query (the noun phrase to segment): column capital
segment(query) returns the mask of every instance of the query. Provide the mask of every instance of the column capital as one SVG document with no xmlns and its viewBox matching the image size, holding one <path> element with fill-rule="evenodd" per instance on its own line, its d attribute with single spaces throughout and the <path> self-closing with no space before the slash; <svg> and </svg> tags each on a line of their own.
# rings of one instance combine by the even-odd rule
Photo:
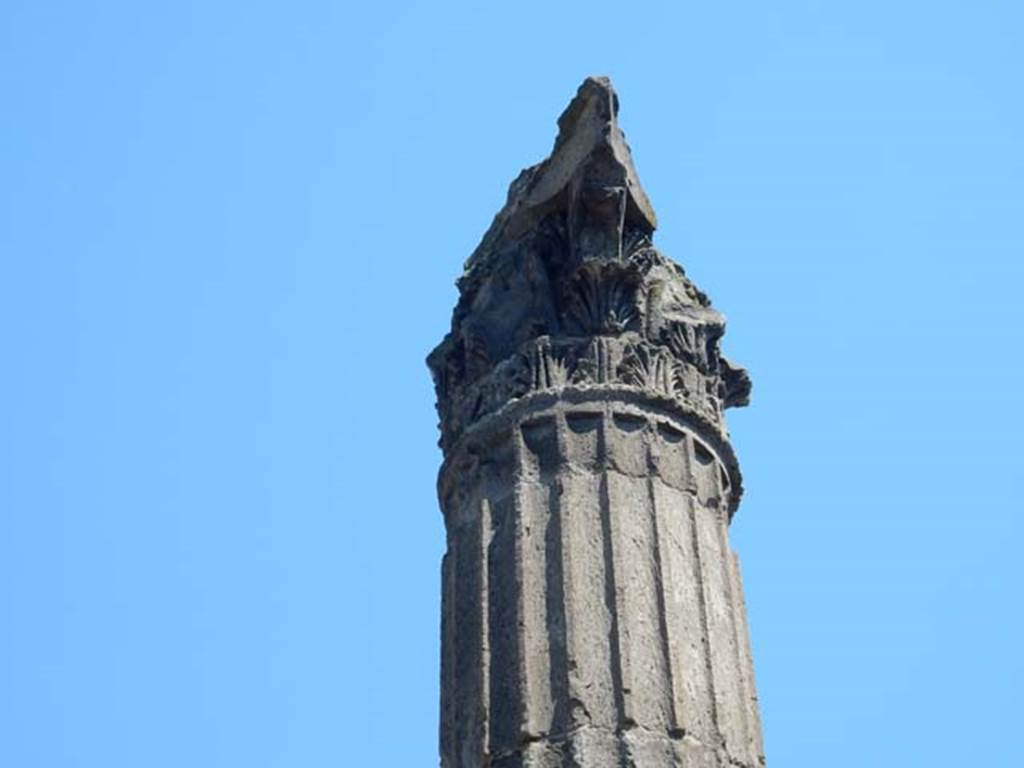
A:
<svg viewBox="0 0 1024 768">
<path fill-rule="evenodd" d="M 656 216 L 640 182 L 617 118 L 619 100 L 607 78 L 587 78 L 558 122 L 559 132 L 550 158 L 521 172 L 510 187 L 507 201 L 467 263 L 450 332 L 427 359 L 436 387 L 442 446 L 447 452 L 475 422 L 534 392 L 613 385 L 647 392 L 654 398 L 676 400 L 680 408 L 708 422 L 725 437 L 724 408 L 748 404 L 751 382 L 745 370 L 732 364 L 719 350 L 726 321 L 678 265 L 652 245 Z"/>
</svg>

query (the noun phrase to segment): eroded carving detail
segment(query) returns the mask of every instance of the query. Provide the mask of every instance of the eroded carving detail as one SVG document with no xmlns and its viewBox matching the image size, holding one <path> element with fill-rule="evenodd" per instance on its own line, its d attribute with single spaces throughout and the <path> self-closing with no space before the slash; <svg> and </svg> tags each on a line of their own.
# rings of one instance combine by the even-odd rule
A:
<svg viewBox="0 0 1024 768">
<path fill-rule="evenodd" d="M 661 392 L 670 396 L 685 393 L 681 375 L 678 370 L 678 363 L 666 349 L 646 344 L 635 344 L 628 347 L 618 373 L 623 383 Z"/>
<path fill-rule="evenodd" d="M 616 103 L 606 83 L 589 79 L 559 122 L 561 131 L 550 159 L 521 173 L 510 187 L 508 201 L 466 265 L 450 333 L 427 360 L 435 377 L 443 445 L 450 445 L 473 422 L 526 393 L 572 385 L 583 386 L 616 383 L 648 388 L 678 400 L 681 407 L 712 415 L 724 432 L 720 416 L 724 408 L 747 404 L 751 385 L 745 371 L 723 360 L 718 349 L 726 322 L 680 268 L 652 245 L 655 215 L 640 186 L 625 144 L 615 122 Z M 631 347 L 626 355 L 621 339 Z"/>
<path fill-rule="evenodd" d="M 619 334 L 631 329 L 638 322 L 640 313 L 636 296 L 641 278 L 630 266 L 615 262 L 598 263 L 582 266 L 567 282 L 566 295 L 563 301 L 566 331 L 571 334 L 586 335 L 598 335 Z"/>
<path fill-rule="evenodd" d="M 564 354 L 553 350 L 549 339 L 544 337 L 537 342 L 525 357 L 525 370 L 529 373 L 528 390 L 541 390 L 564 386 L 570 379 L 570 371 Z"/>
</svg>

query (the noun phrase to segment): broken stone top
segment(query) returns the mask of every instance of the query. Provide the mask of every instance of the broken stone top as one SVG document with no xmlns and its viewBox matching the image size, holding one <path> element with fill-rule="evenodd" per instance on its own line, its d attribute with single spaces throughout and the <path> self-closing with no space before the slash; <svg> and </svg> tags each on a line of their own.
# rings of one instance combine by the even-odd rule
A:
<svg viewBox="0 0 1024 768">
<path fill-rule="evenodd" d="M 622 207 L 623 225 L 649 237 L 657 227 L 656 215 L 641 185 L 617 118 L 619 106 L 618 97 L 607 77 L 589 77 L 581 84 L 576 96 L 558 119 L 559 132 L 551 156 L 543 162 L 522 171 L 510 187 L 507 201 L 467 264 L 469 268 L 496 248 L 502 240 L 514 239 L 533 226 L 546 215 L 559 208 L 569 215 L 580 214 L 580 207 L 603 198 L 614 198 Z"/>
<path fill-rule="evenodd" d="M 745 372 L 729 364 L 718 352 L 725 321 L 679 267 L 654 248 L 651 239 L 657 224 L 653 208 L 641 186 L 617 118 L 618 99 L 607 77 L 586 79 L 558 121 L 559 131 L 550 158 L 521 172 L 509 188 L 508 199 L 466 264 L 450 333 L 428 358 L 437 389 L 443 446 L 449 445 L 479 419 L 538 389 L 603 386 L 645 388 L 691 412 L 724 434 L 721 412 L 727 406 L 746 404 L 750 384 Z"/>
</svg>

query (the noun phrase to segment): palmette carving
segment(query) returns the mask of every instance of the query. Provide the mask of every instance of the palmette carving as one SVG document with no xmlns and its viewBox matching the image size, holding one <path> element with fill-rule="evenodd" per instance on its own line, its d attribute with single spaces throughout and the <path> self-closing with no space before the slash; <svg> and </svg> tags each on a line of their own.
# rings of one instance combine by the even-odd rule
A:
<svg viewBox="0 0 1024 768">
<path fill-rule="evenodd" d="M 541 390 L 564 386 L 570 379 L 570 371 L 564 355 L 553 350 L 549 340 L 545 338 L 537 342 L 525 359 L 526 369 L 529 373 L 528 390 Z"/>
<path fill-rule="evenodd" d="M 623 361 L 618 370 L 619 380 L 626 384 L 657 391 L 671 397 L 687 395 L 682 382 L 682 376 L 678 370 L 679 364 L 666 349 L 646 344 L 633 344 L 626 349 Z"/>
<path fill-rule="evenodd" d="M 641 314 L 637 299 L 641 276 L 627 263 L 605 262 L 584 265 L 568 280 L 563 301 L 566 332 L 571 334 L 590 335 L 620 334 L 636 326 Z"/>
</svg>

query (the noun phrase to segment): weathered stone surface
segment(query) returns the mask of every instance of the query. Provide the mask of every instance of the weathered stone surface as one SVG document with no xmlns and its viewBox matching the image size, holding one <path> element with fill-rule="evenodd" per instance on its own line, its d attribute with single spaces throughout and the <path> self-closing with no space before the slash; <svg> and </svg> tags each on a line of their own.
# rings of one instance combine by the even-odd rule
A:
<svg viewBox="0 0 1024 768">
<path fill-rule="evenodd" d="M 589 78 L 561 118 L 552 157 L 522 172 L 510 188 L 508 201 L 467 263 L 450 332 L 428 359 L 436 384 L 445 462 L 439 476 L 439 494 L 448 533 L 448 550 L 443 562 L 441 763 L 444 768 L 495 766 L 750 768 L 763 764 L 760 727 L 738 565 L 728 545 L 728 525 L 741 495 L 741 478 L 723 421 L 723 409 L 749 400 L 750 378 L 719 353 L 724 320 L 678 266 L 652 247 L 656 221 L 617 123 L 617 99 L 607 79 Z"/>
</svg>

